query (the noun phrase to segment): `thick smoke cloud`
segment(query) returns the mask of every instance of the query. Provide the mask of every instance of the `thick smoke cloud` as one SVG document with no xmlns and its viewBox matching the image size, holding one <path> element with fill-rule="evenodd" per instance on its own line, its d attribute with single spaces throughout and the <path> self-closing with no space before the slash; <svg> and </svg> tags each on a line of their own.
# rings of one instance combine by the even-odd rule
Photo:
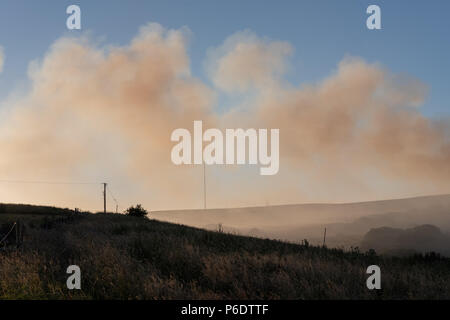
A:
<svg viewBox="0 0 450 320">
<path fill-rule="evenodd" d="M 331 75 L 319 83 L 299 86 L 289 83 L 282 77 L 289 69 L 289 58 L 294 49 L 287 43 L 260 38 L 248 31 L 231 36 L 223 45 L 208 52 L 206 67 L 212 83 L 204 83 L 191 75 L 187 46 L 189 29 L 168 30 L 156 24 L 149 24 L 126 46 L 103 47 L 86 38 L 63 38 L 54 43 L 42 60 L 30 66 L 31 90 L 14 101 L 9 101 L 0 126 L 0 145 L 4 155 L 0 160 L 0 173 L 5 179 L 89 181 L 110 182 L 122 206 L 140 202 L 151 209 L 192 208 L 202 206 L 202 168 L 198 166 L 174 166 L 170 159 L 171 148 L 170 133 L 177 128 L 192 128 L 193 120 L 203 120 L 205 127 L 247 127 L 280 129 L 280 173 L 273 177 L 260 177 L 255 168 L 217 167 L 208 169 L 208 206 L 231 206 L 318 201 L 353 201 L 431 193 L 445 193 L 450 191 L 450 147 L 447 122 L 437 123 L 423 116 L 418 108 L 426 98 L 427 88 L 417 80 L 394 75 L 380 66 L 355 58 L 345 58 Z M 1 192 L 12 201 L 101 208 L 100 193 L 95 193 L 96 189 L 68 187 L 1 186 Z M 221 96 L 238 94 L 241 102 L 230 106 L 225 114 L 215 111 Z"/>
<path fill-rule="evenodd" d="M 190 75 L 189 60 L 186 51 L 187 30 L 166 30 L 154 23 L 144 27 L 128 46 L 101 48 L 85 38 L 62 38 L 54 44 L 41 62 L 33 65 L 30 71 L 32 86 L 30 92 L 10 106 L 8 117 L 3 119 L 0 144 L 5 155 L 0 161 L 0 169 L 2 176 L 12 179 L 55 181 L 107 181 L 115 183 L 117 193 L 124 194 L 122 198 L 135 200 L 132 194 L 137 194 L 137 201 L 170 205 L 189 203 L 200 184 L 192 180 L 193 168 L 176 168 L 170 163 L 171 131 L 179 127 L 190 127 L 194 119 L 201 119 L 207 123 L 213 119 L 211 112 L 214 96 L 212 91 Z M 54 197 L 60 194 L 67 200 L 76 188 L 62 188 L 51 196 L 35 189 L 34 194 L 21 197 L 25 201 L 31 198 L 52 203 Z M 97 207 L 93 201 L 86 203 L 86 199 L 96 199 L 98 195 L 80 200 L 81 204 Z M 172 200 L 172 195 L 177 195 L 177 201 Z"/>
<path fill-rule="evenodd" d="M 286 58 L 291 55 L 293 50 L 289 43 L 269 40 L 259 38 L 249 31 L 243 31 L 229 37 L 222 46 L 209 51 L 207 66 L 209 74 L 216 87 L 229 93 L 236 92 L 245 92 L 257 88 L 266 88 L 280 82 L 280 77 L 286 72 L 288 65 Z"/>
</svg>

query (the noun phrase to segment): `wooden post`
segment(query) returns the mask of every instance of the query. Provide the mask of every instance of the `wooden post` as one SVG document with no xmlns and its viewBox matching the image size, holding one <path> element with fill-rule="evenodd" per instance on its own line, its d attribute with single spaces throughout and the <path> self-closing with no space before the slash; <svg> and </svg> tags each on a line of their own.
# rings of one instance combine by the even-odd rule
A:
<svg viewBox="0 0 450 320">
<path fill-rule="evenodd" d="M 20 223 L 19 234 L 19 242 L 21 246 L 23 242 L 23 227 L 24 229 L 23 223 Z"/>
<path fill-rule="evenodd" d="M 18 247 L 19 237 L 18 223 L 17 221 L 15 225 L 16 237 L 16 242 L 15 240 L 16 244 L 16 248 Z"/>
<path fill-rule="evenodd" d="M 324 234 L 323 245 L 325 248 L 326 240 L 326 229 L 325 227 Z"/>
<path fill-rule="evenodd" d="M 104 203 L 104 212 L 106 215 L 106 191 L 107 183 L 103 183 L 104 191 L 103 189 Z"/>
</svg>

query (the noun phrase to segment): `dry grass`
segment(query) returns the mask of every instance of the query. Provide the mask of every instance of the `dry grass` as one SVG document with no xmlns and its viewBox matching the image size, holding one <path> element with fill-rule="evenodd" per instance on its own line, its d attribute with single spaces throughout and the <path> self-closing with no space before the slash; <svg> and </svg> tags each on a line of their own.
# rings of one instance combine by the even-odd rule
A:
<svg viewBox="0 0 450 320">
<path fill-rule="evenodd" d="M 284 243 L 276 241 L 237 236 L 207 231 L 145 219 L 108 214 L 73 214 L 66 211 L 61 214 L 46 215 L 42 212 L 14 213 L 0 213 L 0 224 L 6 225 L 20 218 L 26 226 L 24 243 L 21 248 L 0 251 L 0 299 L 381 299 L 450 299 L 450 260 L 434 256 L 405 258 L 381 257 L 376 255 Z M 366 287 L 366 267 L 372 264 L 380 265 L 382 272 L 382 291 L 369 291 Z M 66 268 L 73 263 L 80 266 L 82 274 L 82 290 L 69 291 L 66 287 Z"/>
</svg>

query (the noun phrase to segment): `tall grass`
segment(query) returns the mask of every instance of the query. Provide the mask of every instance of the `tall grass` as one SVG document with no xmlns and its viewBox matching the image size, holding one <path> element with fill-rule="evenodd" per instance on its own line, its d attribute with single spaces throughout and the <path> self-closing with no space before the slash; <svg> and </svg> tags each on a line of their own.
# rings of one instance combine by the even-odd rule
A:
<svg viewBox="0 0 450 320">
<path fill-rule="evenodd" d="M 450 260 L 434 256 L 418 256 L 407 258 L 383 257 L 373 253 L 345 252 L 341 250 L 292 244 L 277 241 L 238 236 L 208 231 L 146 219 L 109 214 L 77 214 L 71 213 L 55 214 L 52 210 L 52 215 L 38 214 L 19 215 L 25 227 L 24 244 L 19 248 L 11 248 L 0 251 L 0 299 L 7 299 L 444 299 L 450 299 Z M 366 286 L 366 268 L 373 263 L 379 265 L 382 272 L 382 290 L 369 291 Z M 80 266 L 82 279 L 81 290 L 67 290 L 66 285 L 66 268 L 73 264 Z M 8 214 L 0 214 L 0 223 L 9 223 L 18 216 Z"/>
</svg>

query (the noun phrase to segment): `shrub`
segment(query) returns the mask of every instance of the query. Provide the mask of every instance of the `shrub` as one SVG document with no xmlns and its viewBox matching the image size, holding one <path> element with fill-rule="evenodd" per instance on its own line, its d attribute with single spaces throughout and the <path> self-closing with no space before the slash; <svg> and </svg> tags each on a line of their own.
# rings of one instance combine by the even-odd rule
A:
<svg viewBox="0 0 450 320">
<path fill-rule="evenodd" d="M 146 217 L 148 213 L 140 204 L 138 204 L 134 207 L 132 206 L 125 211 L 125 214 L 129 216 L 138 217 Z"/>
</svg>

